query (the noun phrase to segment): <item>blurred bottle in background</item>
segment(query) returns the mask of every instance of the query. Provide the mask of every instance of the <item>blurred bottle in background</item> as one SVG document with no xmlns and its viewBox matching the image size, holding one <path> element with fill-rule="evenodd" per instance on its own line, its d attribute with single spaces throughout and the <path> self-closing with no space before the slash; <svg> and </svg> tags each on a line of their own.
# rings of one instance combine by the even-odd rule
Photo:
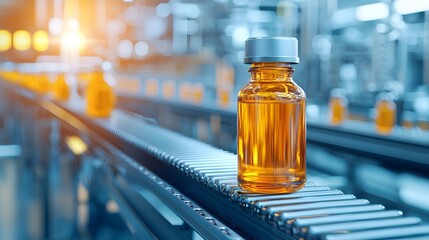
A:
<svg viewBox="0 0 429 240">
<path fill-rule="evenodd" d="M 394 96 L 390 93 L 380 93 L 377 97 L 376 107 L 375 122 L 376 131 L 379 133 L 384 134 L 389 134 L 393 129 L 396 124 L 396 105 L 394 101 Z"/>
<path fill-rule="evenodd" d="M 87 103 L 86 110 L 87 114 L 93 117 L 109 117 L 111 112 L 114 108 L 116 100 L 116 97 L 112 87 L 105 81 L 104 76 L 104 72 L 98 69 L 93 75 L 93 77 L 88 85 L 86 97 L 87 97 Z"/>
<path fill-rule="evenodd" d="M 405 129 L 411 129 L 415 127 L 416 117 L 414 112 L 410 111 L 404 111 L 402 115 L 402 119 L 401 126 Z"/>
<path fill-rule="evenodd" d="M 65 74 L 63 73 L 59 73 L 56 80 L 52 85 L 52 89 L 54 96 L 55 99 L 60 100 L 68 100 L 70 96 L 70 88 L 67 83 L 66 80 Z"/>
<path fill-rule="evenodd" d="M 330 119 L 330 123 L 333 125 L 338 125 L 342 123 L 347 119 L 348 115 L 348 101 L 347 99 L 345 90 L 340 88 L 335 88 L 331 90 L 329 104 Z"/>
</svg>

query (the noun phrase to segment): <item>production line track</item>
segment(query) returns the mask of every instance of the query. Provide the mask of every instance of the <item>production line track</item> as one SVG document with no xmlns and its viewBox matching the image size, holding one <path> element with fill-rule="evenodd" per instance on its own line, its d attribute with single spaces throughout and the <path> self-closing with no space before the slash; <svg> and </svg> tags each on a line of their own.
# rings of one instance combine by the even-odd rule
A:
<svg viewBox="0 0 429 240">
<path fill-rule="evenodd" d="M 75 122 L 76 129 L 86 129 L 87 133 L 102 145 L 107 142 L 119 151 L 112 166 L 121 174 L 132 174 L 136 181 L 143 183 L 149 177 L 163 187 L 170 185 L 181 193 L 171 193 L 174 198 L 191 199 L 203 208 L 197 208 L 196 213 L 204 213 L 204 209 L 228 226 L 231 231 L 220 228 L 225 232 L 224 237 L 234 239 L 240 238 L 236 233 L 245 238 L 264 239 L 413 239 L 429 239 L 429 225 L 421 223 L 420 219 L 413 217 L 404 217 L 400 210 L 386 210 L 382 205 L 371 203 L 364 199 L 357 199 L 352 195 L 308 182 L 302 190 L 292 194 L 266 195 L 246 192 L 237 187 L 236 177 L 237 173 L 236 155 L 147 123 L 137 116 L 116 110 L 109 119 L 94 119 L 85 115 L 82 106 L 58 103 L 43 97 L 36 97 L 24 89 L 14 90 L 22 98 L 30 98 L 30 104 L 35 104 L 45 109 L 55 117 L 64 122 Z M 215 234 L 208 238 L 216 239 Z M 209 218 L 204 220 L 211 222 Z"/>
</svg>

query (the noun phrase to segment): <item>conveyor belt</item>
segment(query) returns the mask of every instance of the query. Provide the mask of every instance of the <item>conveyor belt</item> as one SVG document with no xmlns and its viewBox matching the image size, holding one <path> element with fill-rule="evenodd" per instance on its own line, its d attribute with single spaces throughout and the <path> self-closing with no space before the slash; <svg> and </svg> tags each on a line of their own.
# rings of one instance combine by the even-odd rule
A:
<svg viewBox="0 0 429 240">
<path fill-rule="evenodd" d="M 274 195 L 258 194 L 242 191 L 237 185 L 236 177 L 237 173 L 237 164 L 236 155 L 144 122 L 141 118 L 121 111 L 115 111 L 111 118 L 94 120 L 84 115 L 81 107 L 76 107 L 60 104 L 61 107 L 87 125 L 89 129 L 98 133 L 127 155 L 167 181 L 173 186 L 220 219 L 235 231 L 247 238 L 262 239 L 351 239 L 429 239 L 429 224 L 422 224 L 419 218 L 402 216 L 402 212 L 398 210 L 385 210 L 384 206 L 370 202 L 364 199 L 356 199 L 355 196 L 312 183 L 307 183 L 304 188 L 295 193 Z M 130 164 L 118 161 L 118 167 L 136 167 L 140 164 Z M 48 103 L 50 101 L 43 98 L 42 102 Z M 45 107 L 50 104 L 40 104 Z"/>
<path fill-rule="evenodd" d="M 428 136 L 423 134 L 418 137 L 411 137 L 410 133 L 406 131 L 396 131 L 389 135 L 385 135 L 377 134 L 369 124 L 355 122 L 351 123 L 350 122 L 334 127 L 330 125 L 322 119 L 307 119 L 307 142 L 356 154 L 360 156 L 365 156 L 386 166 L 393 168 L 426 174 L 429 170 L 429 163 L 426 158 L 429 154 Z M 127 110 L 149 116 L 158 120 L 161 112 L 168 110 L 172 116 L 184 116 L 195 119 L 205 119 L 209 121 L 210 116 L 215 115 L 220 117 L 221 121 L 226 126 L 236 125 L 236 110 L 230 109 L 218 108 L 215 104 L 195 105 L 178 101 L 169 101 L 151 97 L 128 95 L 123 94 L 118 96 L 118 107 Z"/>
<path fill-rule="evenodd" d="M 253 221 L 260 220 L 272 228 L 296 239 L 394 239 L 396 235 L 401 238 L 416 237 L 429 237 L 429 225 L 421 223 L 420 219 L 415 217 L 403 217 L 400 210 L 385 210 L 384 206 L 377 204 L 372 204 L 366 199 L 356 199 L 352 194 L 344 194 L 338 190 L 332 190 L 325 186 L 318 186 L 313 183 L 307 183 L 303 189 L 295 193 L 274 195 L 258 194 L 242 191 L 237 185 L 236 177 L 237 173 L 237 161 L 236 155 L 152 125 L 143 123 L 139 119 L 122 112 L 116 112 L 108 122 L 98 121 L 103 128 L 129 144 L 137 146 L 154 155 L 159 160 L 176 170 L 176 175 L 169 179 L 184 176 L 196 186 L 204 186 L 206 192 L 215 192 L 223 196 L 224 201 L 239 205 Z M 227 219 L 239 228 L 242 232 L 246 232 L 246 226 L 242 226 L 232 219 Z M 221 212 L 213 210 L 217 215 L 228 209 L 221 209 Z"/>
</svg>

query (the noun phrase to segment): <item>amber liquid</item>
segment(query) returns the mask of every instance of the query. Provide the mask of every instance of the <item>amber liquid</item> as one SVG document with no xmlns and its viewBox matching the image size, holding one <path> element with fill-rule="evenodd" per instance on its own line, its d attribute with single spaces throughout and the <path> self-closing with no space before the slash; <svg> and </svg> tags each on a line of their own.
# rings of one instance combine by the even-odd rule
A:
<svg viewBox="0 0 429 240">
<path fill-rule="evenodd" d="M 112 88 L 104 79 L 102 73 L 94 77 L 91 81 L 88 86 L 87 93 L 87 111 L 88 115 L 95 117 L 108 117 L 115 106 L 115 96 L 114 92 Z"/>
<path fill-rule="evenodd" d="M 345 121 L 346 120 L 347 112 L 347 108 L 345 103 L 343 99 L 334 97 L 335 98 L 331 98 L 330 102 L 331 122 L 332 125 L 338 125 Z"/>
<path fill-rule="evenodd" d="M 418 121 L 418 124 L 417 124 L 420 129 L 426 131 L 428 131 L 429 129 L 429 123 L 426 121 Z"/>
<path fill-rule="evenodd" d="M 258 77 L 252 74 L 252 78 L 262 80 L 251 82 L 240 91 L 238 101 L 238 181 L 241 188 L 249 191 L 263 193 L 284 193 L 293 192 L 303 187 L 306 179 L 306 167 L 305 160 L 306 142 L 305 93 L 289 78 L 279 80 L 275 69 L 263 71 Z"/>
<path fill-rule="evenodd" d="M 382 100 L 377 103 L 376 107 L 377 111 L 377 115 L 375 120 L 376 128 L 377 131 L 382 134 L 389 134 L 393 129 L 396 123 L 396 108 L 395 103 L 391 101 Z"/>
<path fill-rule="evenodd" d="M 68 99 L 70 95 L 70 91 L 69 87 L 66 82 L 64 74 L 60 74 L 59 76 L 58 74 L 57 81 L 53 84 L 52 88 L 53 86 L 54 97 L 59 100 L 66 100 Z"/>
<path fill-rule="evenodd" d="M 414 123 L 412 121 L 404 120 L 402 123 L 403 128 L 410 129 L 414 127 Z"/>
</svg>

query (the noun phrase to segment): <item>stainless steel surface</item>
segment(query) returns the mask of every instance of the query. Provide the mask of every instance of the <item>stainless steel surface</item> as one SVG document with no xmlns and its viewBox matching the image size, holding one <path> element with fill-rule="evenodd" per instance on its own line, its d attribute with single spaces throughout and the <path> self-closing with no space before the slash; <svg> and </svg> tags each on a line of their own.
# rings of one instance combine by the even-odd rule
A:
<svg viewBox="0 0 429 240">
<path fill-rule="evenodd" d="M 414 217 L 404 217 L 402 218 L 383 219 L 373 220 L 360 221 L 345 223 L 341 223 L 325 225 L 313 226 L 309 228 L 309 236 L 315 236 L 332 232 L 346 232 L 358 231 L 364 229 L 369 229 L 373 228 L 373 229 L 389 227 L 400 226 L 412 225 L 420 223 L 422 221 L 418 218 Z"/>
<path fill-rule="evenodd" d="M 425 235 L 426 239 L 429 232 L 429 225 L 418 225 L 420 226 L 399 227 L 379 229 L 380 230 L 371 230 L 358 232 L 354 233 L 336 234 L 331 234 L 327 235 L 324 239 L 329 240 L 349 240 L 384 239 L 391 239 L 397 237 L 407 237 L 411 237 L 415 236 L 419 237 L 419 235 Z"/>
<path fill-rule="evenodd" d="M 364 204 L 360 206 L 359 206 L 332 208 L 326 208 L 311 210 L 298 211 L 290 212 L 284 212 L 276 214 L 273 215 L 279 219 L 277 220 L 282 220 L 291 219 L 299 217 L 317 216 L 324 215 L 334 215 L 344 213 L 353 213 L 358 212 L 375 211 L 384 210 L 385 208 L 384 206 L 377 204 Z"/>
<path fill-rule="evenodd" d="M 300 235 L 307 234 L 309 229 L 309 226 L 314 225 L 316 226 L 324 224 L 329 224 L 341 222 L 345 223 L 346 222 L 351 222 L 363 220 L 378 219 L 384 219 L 398 217 L 402 216 L 402 212 L 395 210 L 388 210 L 384 211 L 380 211 L 364 213 L 346 214 L 335 215 L 329 216 L 323 216 L 311 218 L 298 218 L 294 220 L 293 226 L 293 230 L 294 234 Z"/>
<path fill-rule="evenodd" d="M 273 200 L 271 199 L 263 201 L 257 200 L 259 201 L 253 202 L 252 202 L 251 206 L 256 208 L 259 210 L 263 210 L 262 212 L 266 213 L 267 211 L 269 213 L 273 211 L 273 206 L 276 206 L 286 204 L 310 203 L 314 202 L 321 203 L 319 202 L 331 201 L 348 200 L 355 199 L 355 195 L 345 194 L 343 195 L 332 195 L 324 196 L 310 197 L 306 197 L 295 199 L 291 199 L 287 200 L 285 199 Z"/>
</svg>

